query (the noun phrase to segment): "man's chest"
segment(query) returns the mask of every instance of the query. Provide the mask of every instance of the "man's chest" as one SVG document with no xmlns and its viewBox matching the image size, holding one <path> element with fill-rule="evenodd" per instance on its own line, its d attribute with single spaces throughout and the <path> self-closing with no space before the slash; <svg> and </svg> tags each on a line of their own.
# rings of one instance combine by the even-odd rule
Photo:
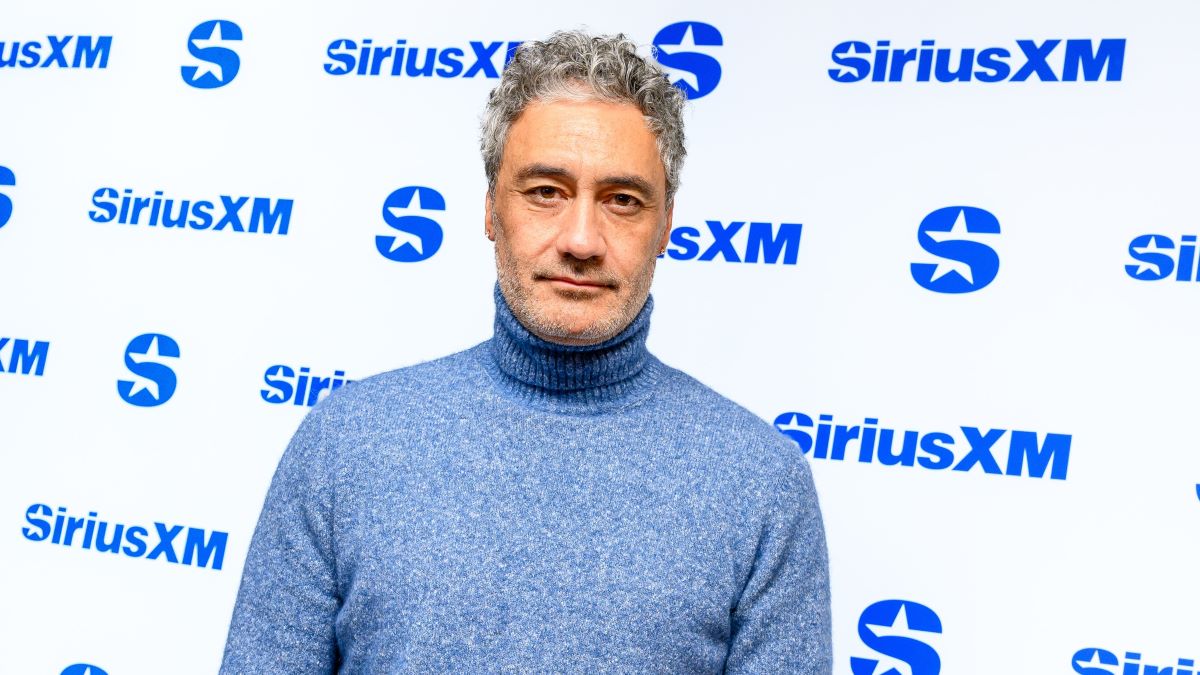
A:
<svg viewBox="0 0 1200 675">
<path fill-rule="evenodd" d="M 706 490 L 683 474 L 658 476 L 622 463 L 489 466 L 486 458 L 426 468 L 411 463 L 405 476 L 370 502 L 340 514 L 338 568 L 344 601 L 338 629 L 358 648 L 382 649 L 407 663 L 446 668 L 484 656 L 518 664 L 575 663 L 595 657 L 599 663 L 660 663 L 674 670 L 704 671 L 721 662 L 729 632 L 729 614 L 740 590 L 736 560 L 737 534 Z"/>
</svg>

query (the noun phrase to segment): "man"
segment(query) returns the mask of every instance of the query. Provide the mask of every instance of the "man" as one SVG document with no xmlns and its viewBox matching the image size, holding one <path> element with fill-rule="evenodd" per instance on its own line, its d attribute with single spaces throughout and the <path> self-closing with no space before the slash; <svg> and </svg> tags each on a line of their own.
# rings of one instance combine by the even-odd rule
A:
<svg viewBox="0 0 1200 675">
<path fill-rule="evenodd" d="M 831 669 L 827 562 L 822 523 L 808 466 L 799 450 L 764 422 L 649 354 L 645 347 L 652 305 L 649 289 L 656 261 L 668 238 L 683 149 L 682 94 L 623 37 L 595 38 L 574 31 L 522 46 L 489 98 L 481 142 L 488 181 L 484 230 L 495 243 L 497 275 L 495 337 L 462 353 L 364 380 L 331 395 L 306 418 L 280 461 L 249 551 L 223 663 L 225 673 L 572 672 L 745 673 L 828 673 Z"/>
</svg>

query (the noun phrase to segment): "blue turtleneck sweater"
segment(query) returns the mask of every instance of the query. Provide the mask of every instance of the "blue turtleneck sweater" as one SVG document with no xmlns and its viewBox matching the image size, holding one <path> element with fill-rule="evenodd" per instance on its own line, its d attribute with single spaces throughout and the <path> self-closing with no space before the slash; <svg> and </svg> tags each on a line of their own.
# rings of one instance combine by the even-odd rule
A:
<svg viewBox="0 0 1200 675">
<path fill-rule="evenodd" d="M 567 347 L 540 340 L 517 322 L 498 291 L 494 338 L 458 354 L 365 379 L 332 394 L 306 417 L 279 463 L 250 547 L 221 670 L 231 674 L 514 672 L 830 673 L 830 608 L 825 535 L 809 469 L 799 449 L 763 421 L 647 352 L 651 299 L 623 333 L 597 346 Z"/>
</svg>

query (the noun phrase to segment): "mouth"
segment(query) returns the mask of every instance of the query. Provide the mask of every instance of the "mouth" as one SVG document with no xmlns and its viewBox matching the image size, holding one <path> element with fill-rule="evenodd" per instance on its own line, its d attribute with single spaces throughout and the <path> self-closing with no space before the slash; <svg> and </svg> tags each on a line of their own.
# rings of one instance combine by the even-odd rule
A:
<svg viewBox="0 0 1200 675">
<path fill-rule="evenodd" d="M 611 284 L 606 283 L 594 280 L 580 279 L 564 276 L 546 276 L 543 280 L 578 289 L 597 289 L 610 288 Z"/>
</svg>

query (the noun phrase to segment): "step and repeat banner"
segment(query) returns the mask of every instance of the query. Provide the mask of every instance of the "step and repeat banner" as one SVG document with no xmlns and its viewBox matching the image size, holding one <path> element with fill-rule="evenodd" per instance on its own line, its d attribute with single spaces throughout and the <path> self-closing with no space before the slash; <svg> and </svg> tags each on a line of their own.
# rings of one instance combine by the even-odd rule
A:
<svg viewBox="0 0 1200 675">
<path fill-rule="evenodd" d="M 833 589 L 835 673 L 856 675 L 1021 674 L 1192 675 L 1200 670 L 1200 452 L 1194 434 L 1200 409 L 1200 218 L 1195 214 L 1200 5 L 1190 2 L 829 3 L 615 2 L 603 6 L 535 3 L 17 2 L 0 6 L 0 584 L 4 672 L 61 675 L 208 673 L 217 670 L 246 551 L 271 475 L 292 432 L 316 401 L 357 379 L 466 348 L 491 336 L 494 255 L 483 231 L 484 180 L 477 131 L 484 102 L 515 46 L 563 27 L 625 33 L 651 51 L 688 96 L 689 150 L 669 248 L 658 264 L 651 351 L 750 409 L 795 441 L 811 461 L 826 518 Z"/>
</svg>

